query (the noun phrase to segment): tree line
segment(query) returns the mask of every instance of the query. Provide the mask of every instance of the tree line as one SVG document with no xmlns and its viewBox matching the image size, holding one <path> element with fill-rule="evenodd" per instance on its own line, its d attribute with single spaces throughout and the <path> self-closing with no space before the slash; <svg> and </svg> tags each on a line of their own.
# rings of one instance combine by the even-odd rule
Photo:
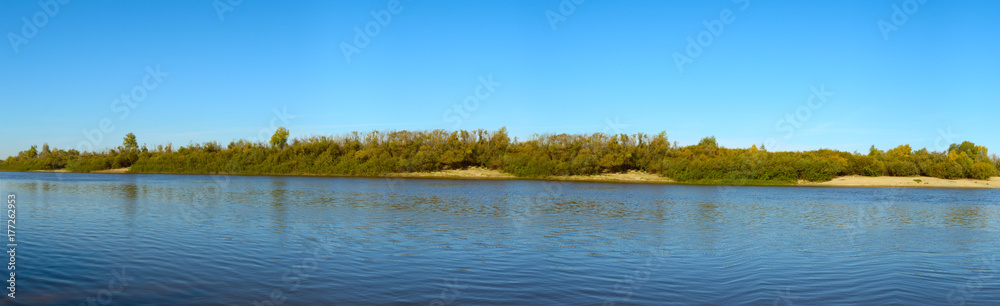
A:
<svg viewBox="0 0 1000 306">
<path fill-rule="evenodd" d="M 713 136 L 705 138 L 695 145 L 683 146 L 669 142 L 665 131 L 657 134 L 540 134 L 525 140 L 511 139 L 506 129 L 461 131 L 371 131 L 367 133 L 354 132 L 335 136 L 316 136 L 289 140 L 289 131 L 281 126 L 267 143 L 236 140 L 224 146 L 216 142 L 194 143 L 174 149 L 173 144 L 159 145 L 154 148 L 140 147 L 133 133 L 126 135 L 121 146 L 100 152 L 52 149 L 45 143 L 38 152 L 36 145 L 0 162 L 0 170 L 66 170 L 80 172 L 129 167 L 133 173 L 268 174 L 287 174 L 375 176 L 405 172 L 422 172 L 479 167 L 502 171 L 520 177 L 540 177 L 564 175 L 590 175 L 638 170 L 692 183 L 755 184 L 793 183 L 799 180 L 827 181 L 837 176 L 852 175 L 875 176 L 928 176 L 949 179 L 963 178 L 986 179 L 1000 174 L 1000 159 L 995 154 L 989 157 L 987 148 L 968 141 L 951 145 L 946 152 L 930 152 L 926 148 L 914 151 L 908 144 L 884 151 L 872 146 L 867 154 L 824 149 L 804 152 L 769 152 L 764 147 L 728 148 L 719 146 Z"/>
</svg>

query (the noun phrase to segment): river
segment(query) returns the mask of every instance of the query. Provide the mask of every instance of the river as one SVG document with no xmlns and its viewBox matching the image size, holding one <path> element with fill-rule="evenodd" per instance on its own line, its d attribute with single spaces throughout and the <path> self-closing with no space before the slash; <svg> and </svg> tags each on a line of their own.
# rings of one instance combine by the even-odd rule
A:
<svg viewBox="0 0 1000 306">
<path fill-rule="evenodd" d="M 381 304 L 474 305 L 478 304 L 589 305 L 638 304 L 993 304 L 1000 298 L 1000 190 L 795 187 L 738 187 L 533 181 L 182 175 L 151 175 L 0 172 L 0 193 L 16 195 L 16 299 L 3 298 L 20 304 L 221 304 L 272 305 Z"/>
</svg>

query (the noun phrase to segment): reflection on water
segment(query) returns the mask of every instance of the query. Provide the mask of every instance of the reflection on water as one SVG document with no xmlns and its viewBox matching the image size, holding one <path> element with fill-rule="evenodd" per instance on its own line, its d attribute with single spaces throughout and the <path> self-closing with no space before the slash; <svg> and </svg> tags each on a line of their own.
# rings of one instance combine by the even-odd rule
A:
<svg viewBox="0 0 1000 306">
<path fill-rule="evenodd" d="M 78 303 L 100 295 L 110 280 L 125 271 L 135 279 L 110 298 L 115 303 L 251 304 L 268 301 L 295 304 L 364 304 L 411 303 L 502 304 L 697 303 L 701 304 L 952 303 L 987 304 L 1000 299 L 1000 277 L 994 255 L 1000 250 L 1000 190 L 671 186 L 527 181 L 477 181 L 344 178 L 0 173 L 5 191 L 18 193 L 20 231 L 18 302 L 55 304 Z"/>
</svg>

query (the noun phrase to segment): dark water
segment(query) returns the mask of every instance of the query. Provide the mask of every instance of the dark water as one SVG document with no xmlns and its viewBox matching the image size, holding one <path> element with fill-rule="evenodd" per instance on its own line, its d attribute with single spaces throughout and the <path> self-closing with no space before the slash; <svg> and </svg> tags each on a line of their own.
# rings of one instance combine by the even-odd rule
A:
<svg viewBox="0 0 1000 306">
<path fill-rule="evenodd" d="M 16 193 L 18 225 L 16 302 L 27 304 L 241 304 L 245 305 L 404 304 L 458 305 L 465 304 L 767 304 L 997 304 L 1000 299 L 1000 190 L 674 186 L 524 181 L 483 181 L 329 178 L 18 173 L 0 172 L 2 194 Z"/>
</svg>

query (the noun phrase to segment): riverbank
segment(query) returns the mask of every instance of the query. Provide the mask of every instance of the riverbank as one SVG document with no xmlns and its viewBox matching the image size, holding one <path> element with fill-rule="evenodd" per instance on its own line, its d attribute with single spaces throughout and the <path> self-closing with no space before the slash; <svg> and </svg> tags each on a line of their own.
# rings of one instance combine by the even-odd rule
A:
<svg viewBox="0 0 1000 306">
<path fill-rule="evenodd" d="M 824 182 L 812 182 L 801 180 L 795 184 L 766 184 L 770 185 L 832 187 L 900 187 L 923 188 L 1000 188 L 1000 177 L 993 177 L 989 180 L 957 179 L 944 179 L 924 176 L 902 177 L 883 176 L 877 177 L 855 176 L 843 176 Z M 589 176 L 554 176 L 539 178 L 543 180 L 566 181 L 582 181 L 603 182 L 636 183 L 685 184 L 665 177 L 640 171 L 630 171 L 626 173 L 614 173 Z M 390 174 L 391 177 L 429 178 L 472 179 L 520 179 L 510 174 L 483 168 L 472 168 L 459 170 L 447 170 L 435 172 Z M 758 185 L 752 183 L 746 185 Z"/>
<path fill-rule="evenodd" d="M 1000 188 L 1000 177 L 992 177 L 988 180 L 958 179 L 943 179 L 939 178 L 922 176 L 904 177 L 883 176 L 877 177 L 853 176 L 836 177 L 833 180 L 825 182 L 813 182 L 799 181 L 798 186 L 816 186 L 839 187 L 905 187 L 928 188 Z"/>
<path fill-rule="evenodd" d="M 71 172 L 65 169 L 59 169 L 55 170 L 30 170 L 26 172 L 34 172 L 53 173 L 71 173 Z"/>
<path fill-rule="evenodd" d="M 88 173 L 101 173 L 120 174 L 129 173 L 129 168 L 115 168 L 117 169 L 112 169 L 93 171 Z M 27 172 L 33 172 L 54 173 L 73 173 L 66 169 L 58 169 L 56 170 L 31 170 Z"/>
<path fill-rule="evenodd" d="M 567 181 L 584 181 L 607 182 L 638 183 L 676 183 L 674 180 L 657 175 L 635 170 L 624 173 L 613 173 L 585 176 L 580 175 L 566 176 L 553 176 L 537 178 L 544 180 Z M 431 172 L 394 173 L 386 176 L 390 177 L 413 178 L 440 178 L 463 179 L 526 179 L 517 177 L 511 174 L 479 167 L 471 167 L 473 168 L 454 170 L 447 170 Z"/>
<path fill-rule="evenodd" d="M 459 179 L 509 180 L 530 179 L 558 181 L 605 182 L 620 183 L 681 184 L 692 184 L 677 181 L 654 174 L 633 170 L 626 173 L 613 173 L 585 176 L 581 175 L 565 176 L 554 176 L 535 178 L 520 178 L 508 173 L 479 167 L 472 167 L 467 169 L 446 170 L 430 172 L 393 173 L 380 177 L 401 178 Z M 902 177 L 882 176 L 878 177 L 856 176 L 843 176 L 824 182 L 812 182 L 801 180 L 794 184 L 758 184 L 750 183 L 745 185 L 768 185 L 791 186 L 824 187 L 897 187 L 920 188 L 976 188 L 985 189 L 1000 188 L 1000 177 L 993 177 L 988 180 L 958 179 L 945 179 L 922 176 Z M 131 173 L 128 167 L 90 172 L 94 173 L 121 174 Z M 58 170 L 36 170 L 30 172 L 46 172 L 67 173 L 65 169 Z M 277 174 L 285 176 L 328 176 L 313 174 Z M 344 177 L 335 175 L 328 175 L 336 177 Z"/>
</svg>

